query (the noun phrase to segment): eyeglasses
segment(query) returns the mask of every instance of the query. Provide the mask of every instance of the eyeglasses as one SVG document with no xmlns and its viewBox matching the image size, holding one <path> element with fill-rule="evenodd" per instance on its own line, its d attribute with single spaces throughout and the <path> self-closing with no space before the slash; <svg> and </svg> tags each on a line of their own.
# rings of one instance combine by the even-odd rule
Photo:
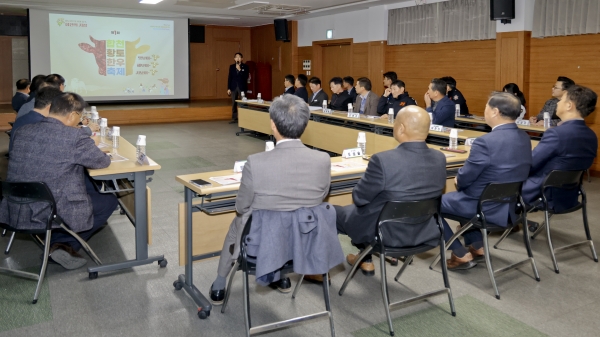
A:
<svg viewBox="0 0 600 337">
<path fill-rule="evenodd" d="M 82 122 L 84 118 L 83 113 L 78 111 L 72 111 L 75 113 L 78 115 L 79 115 L 80 119 L 80 122 Z"/>
</svg>

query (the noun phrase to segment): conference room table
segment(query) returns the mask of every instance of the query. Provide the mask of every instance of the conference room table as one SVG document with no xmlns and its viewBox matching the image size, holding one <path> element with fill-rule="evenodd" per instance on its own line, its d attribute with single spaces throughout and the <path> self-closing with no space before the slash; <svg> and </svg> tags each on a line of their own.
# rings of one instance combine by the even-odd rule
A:
<svg viewBox="0 0 600 337">
<path fill-rule="evenodd" d="M 184 186 L 184 202 L 179 204 L 179 259 L 180 265 L 185 264 L 185 273 L 178 276 L 173 285 L 177 290 L 184 289 L 194 301 L 198 308 L 198 316 L 203 319 L 209 316 L 213 306 L 202 293 L 195 286 L 193 282 L 193 261 L 219 256 L 230 225 L 236 215 L 235 206 L 235 200 L 240 183 L 228 184 L 222 184 L 214 180 L 228 179 L 232 178 L 241 179 L 241 173 L 236 174 L 231 170 L 218 171 L 176 176 L 176 181 Z M 341 157 L 332 157 L 331 184 L 330 192 L 325 201 L 337 205 L 348 205 L 352 203 L 352 191 L 366 170 L 368 161 L 360 157 L 345 159 Z M 470 147 L 462 145 L 458 147 L 467 153 L 445 153 L 447 162 L 447 175 L 446 192 L 455 190 L 454 179 L 457 169 L 463 165 L 469 154 Z M 208 187 L 199 187 L 189 181 L 199 179 L 211 182 L 212 186 Z M 439 148 L 434 145 L 427 145 L 431 148 Z"/>
<path fill-rule="evenodd" d="M 160 170 L 161 166 L 149 158 L 149 165 L 142 165 L 137 162 L 136 147 L 120 136 L 118 149 L 113 149 L 111 138 L 93 137 L 101 150 L 111 153 L 111 164 L 105 169 L 88 169 L 88 173 L 92 179 L 103 184 L 100 193 L 111 193 L 116 194 L 122 210 L 135 227 L 135 259 L 106 265 L 100 265 L 88 268 L 89 278 L 93 279 L 97 278 L 99 272 L 106 272 L 120 270 L 157 262 L 161 268 L 167 266 L 167 260 L 161 255 L 148 257 L 148 245 L 152 243 L 151 200 L 151 192 L 147 184 L 152 179 L 147 177 L 153 175 L 155 170 Z M 116 156 L 115 151 L 120 157 Z"/>
<path fill-rule="evenodd" d="M 472 115 L 469 117 L 455 117 L 455 127 L 463 129 L 476 130 L 484 132 L 491 132 L 491 128 L 487 125 L 483 116 Z M 543 126 L 531 125 L 525 125 L 517 124 L 518 128 L 526 132 L 530 135 L 531 139 L 540 140 L 545 130 Z"/>
</svg>

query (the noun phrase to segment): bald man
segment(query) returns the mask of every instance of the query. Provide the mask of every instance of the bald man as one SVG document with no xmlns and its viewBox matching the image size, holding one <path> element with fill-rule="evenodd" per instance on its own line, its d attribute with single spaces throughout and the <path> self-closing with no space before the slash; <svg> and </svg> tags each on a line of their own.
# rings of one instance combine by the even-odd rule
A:
<svg viewBox="0 0 600 337">
<path fill-rule="evenodd" d="M 336 206 L 338 232 L 349 236 L 356 247 L 362 249 L 374 240 L 376 233 L 376 223 L 380 213 L 387 201 L 403 201 L 422 200 L 436 197 L 441 195 L 446 183 L 446 158 L 440 151 L 428 148 L 425 142 L 429 132 L 430 118 L 425 110 L 417 106 L 407 106 L 398 112 L 394 126 L 394 137 L 400 144 L 397 148 L 372 155 L 364 175 L 353 190 L 353 204 L 344 207 Z M 383 233 L 389 246 L 413 246 L 426 243 L 436 246 L 440 233 L 434 219 L 420 219 L 420 222 L 409 224 L 398 224 L 397 229 L 390 233 Z M 365 275 L 374 275 L 374 266 L 368 254 L 359 266 Z M 357 261 L 358 255 L 349 254 L 346 261 L 352 265 Z"/>
</svg>

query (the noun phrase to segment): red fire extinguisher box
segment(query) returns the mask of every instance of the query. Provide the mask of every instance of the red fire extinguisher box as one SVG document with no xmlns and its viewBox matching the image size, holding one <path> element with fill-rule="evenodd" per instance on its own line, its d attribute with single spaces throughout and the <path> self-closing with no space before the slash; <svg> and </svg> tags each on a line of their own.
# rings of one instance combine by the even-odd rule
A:
<svg viewBox="0 0 600 337">
<path fill-rule="evenodd" d="M 272 96 L 272 69 L 270 64 L 266 63 L 258 62 L 256 65 L 256 69 L 254 79 L 255 85 L 254 87 L 256 91 L 252 97 L 255 98 L 258 93 L 261 93 L 261 98 L 264 100 L 271 101 L 273 97 Z"/>
</svg>

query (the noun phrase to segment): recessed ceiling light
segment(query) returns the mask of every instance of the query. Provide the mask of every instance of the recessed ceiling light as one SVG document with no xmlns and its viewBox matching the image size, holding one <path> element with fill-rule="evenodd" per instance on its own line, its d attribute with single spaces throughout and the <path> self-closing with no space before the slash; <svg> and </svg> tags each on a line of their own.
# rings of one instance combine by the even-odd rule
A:
<svg viewBox="0 0 600 337">
<path fill-rule="evenodd" d="M 144 4 L 156 4 L 163 1 L 164 0 L 140 0 L 139 3 Z"/>
</svg>

